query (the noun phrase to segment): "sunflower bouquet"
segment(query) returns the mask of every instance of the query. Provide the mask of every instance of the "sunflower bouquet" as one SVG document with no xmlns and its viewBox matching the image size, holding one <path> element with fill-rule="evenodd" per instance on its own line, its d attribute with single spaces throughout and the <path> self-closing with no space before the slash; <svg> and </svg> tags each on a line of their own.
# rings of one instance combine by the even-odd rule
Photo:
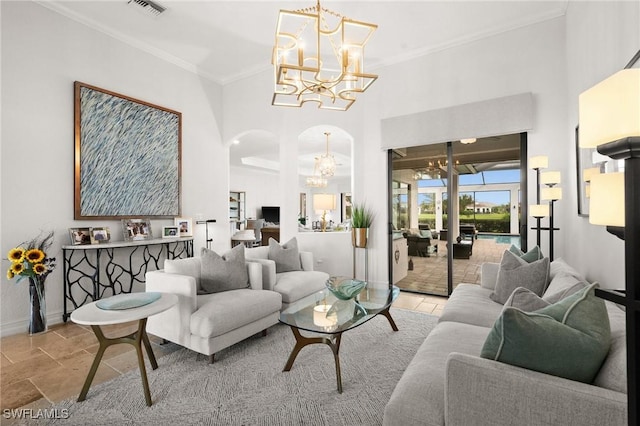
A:
<svg viewBox="0 0 640 426">
<path fill-rule="evenodd" d="M 55 269 L 55 258 L 47 257 L 46 251 L 49 249 L 53 241 L 54 232 L 52 231 L 43 237 L 41 235 L 30 241 L 22 244 L 18 247 L 11 249 L 8 254 L 8 258 L 11 262 L 11 265 L 7 272 L 7 279 L 17 278 L 17 283 L 26 277 L 30 281 L 29 289 L 31 305 L 30 310 L 29 326 L 28 329 L 30 334 L 36 334 L 47 330 L 45 288 L 44 284 L 46 277 Z"/>
<path fill-rule="evenodd" d="M 21 281 L 23 278 L 27 277 L 39 282 L 43 283 L 46 277 L 55 267 L 55 258 L 48 258 L 45 251 L 52 245 L 54 233 L 52 231 L 43 238 L 38 237 L 17 247 L 10 250 L 7 259 L 11 261 L 11 265 L 7 272 L 7 278 L 12 279 L 17 277 L 17 282 Z"/>
</svg>

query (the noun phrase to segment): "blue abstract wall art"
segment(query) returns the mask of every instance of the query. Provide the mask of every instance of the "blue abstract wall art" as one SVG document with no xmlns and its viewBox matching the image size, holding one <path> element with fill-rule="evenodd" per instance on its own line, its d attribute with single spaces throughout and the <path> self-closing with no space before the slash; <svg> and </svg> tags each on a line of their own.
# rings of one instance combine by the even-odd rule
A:
<svg viewBox="0 0 640 426">
<path fill-rule="evenodd" d="M 180 216 L 181 150 L 181 113 L 81 83 L 75 82 L 75 186 L 75 219 L 116 219 L 135 216 L 139 217 L 164 218 Z"/>
</svg>

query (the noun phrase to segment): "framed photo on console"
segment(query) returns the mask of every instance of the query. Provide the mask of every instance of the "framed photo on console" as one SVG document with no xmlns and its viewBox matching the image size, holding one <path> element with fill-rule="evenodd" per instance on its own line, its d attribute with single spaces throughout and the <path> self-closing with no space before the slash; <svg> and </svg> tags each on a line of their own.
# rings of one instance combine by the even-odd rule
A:
<svg viewBox="0 0 640 426">
<path fill-rule="evenodd" d="M 175 218 L 174 222 L 175 226 L 179 228 L 179 236 L 184 237 L 193 236 L 193 222 L 191 218 Z"/>
<path fill-rule="evenodd" d="M 73 245 L 78 245 L 91 244 L 91 228 L 87 227 L 83 228 L 70 228 L 69 231 L 72 246 Z"/>
<path fill-rule="evenodd" d="M 162 238 L 178 238 L 180 237 L 179 232 L 179 228 L 176 226 L 165 226 L 164 225 L 163 230 Z"/>
<path fill-rule="evenodd" d="M 90 229 L 91 244 L 107 243 L 110 239 L 110 231 L 108 227 L 95 227 Z"/>
<path fill-rule="evenodd" d="M 124 237 L 125 241 L 136 241 L 147 240 L 152 239 L 152 232 L 149 218 L 133 218 L 131 219 L 122 219 L 122 224 Z"/>
</svg>

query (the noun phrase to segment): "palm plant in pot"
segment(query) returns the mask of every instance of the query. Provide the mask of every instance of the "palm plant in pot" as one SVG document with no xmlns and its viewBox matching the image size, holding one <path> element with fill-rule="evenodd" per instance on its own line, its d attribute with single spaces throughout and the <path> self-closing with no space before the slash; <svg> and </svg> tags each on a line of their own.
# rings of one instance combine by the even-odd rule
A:
<svg viewBox="0 0 640 426">
<path fill-rule="evenodd" d="M 368 233 L 369 229 L 371 226 L 375 215 L 372 209 L 368 207 L 365 203 L 354 203 L 352 207 L 351 221 L 352 235 L 352 243 L 354 247 L 363 248 L 367 247 Z"/>
</svg>

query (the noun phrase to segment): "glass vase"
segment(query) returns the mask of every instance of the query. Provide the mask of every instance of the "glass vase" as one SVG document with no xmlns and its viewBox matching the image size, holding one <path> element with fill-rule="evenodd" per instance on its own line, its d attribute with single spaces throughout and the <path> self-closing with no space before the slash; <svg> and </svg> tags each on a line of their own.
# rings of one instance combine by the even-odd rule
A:
<svg viewBox="0 0 640 426">
<path fill-rule="evenodd" d="M 31 335 L 41 333 L 47 331 L 46 308 L 45 290 L 44 283 L 39 278 L 29 277 L 30 310 L 29 327 L 29 334 Z"/>
</svg>

